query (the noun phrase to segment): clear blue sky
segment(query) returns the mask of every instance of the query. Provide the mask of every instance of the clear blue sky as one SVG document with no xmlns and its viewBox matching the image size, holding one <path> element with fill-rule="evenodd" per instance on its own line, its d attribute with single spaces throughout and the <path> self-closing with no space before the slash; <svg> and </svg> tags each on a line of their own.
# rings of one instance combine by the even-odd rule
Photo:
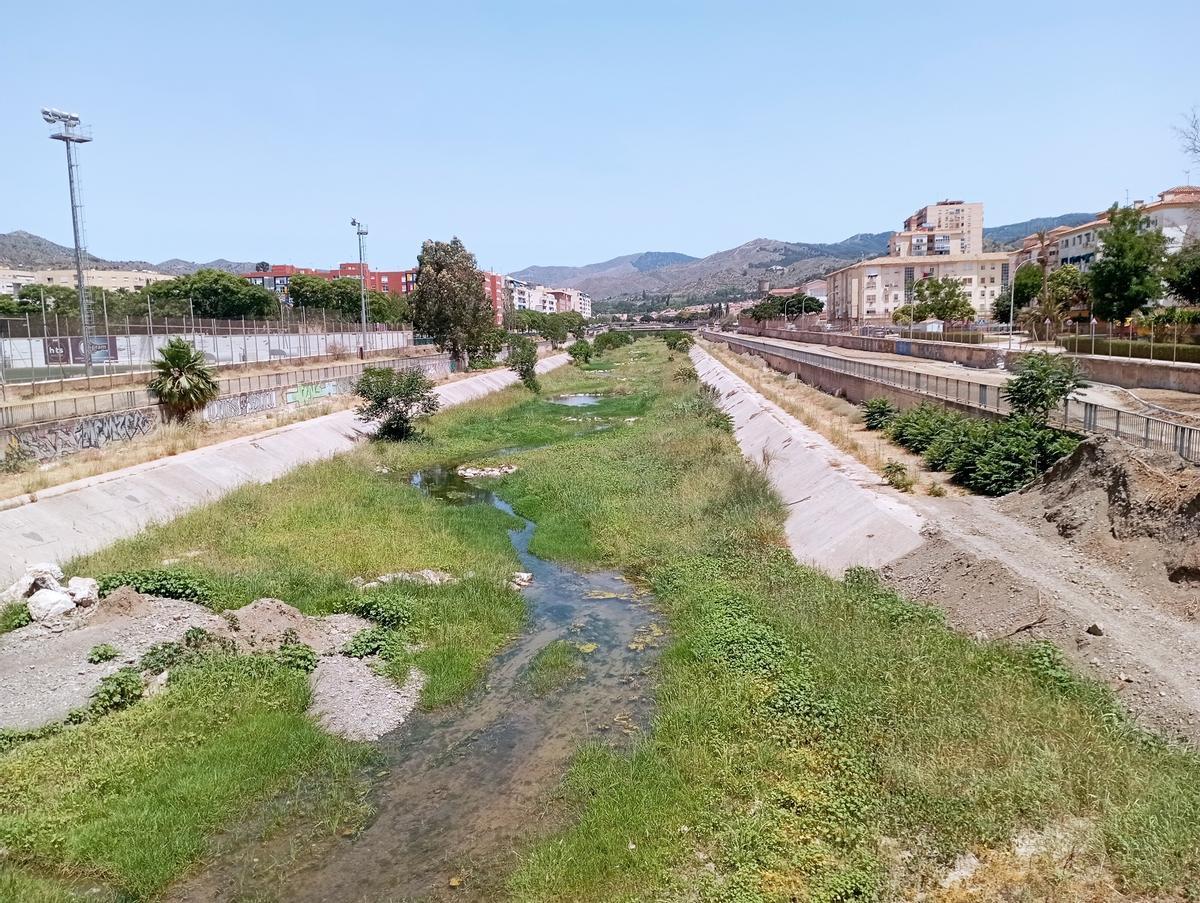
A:
<svg viewBox="0 0 1200 903">
<path fill-rule="evenodd" d="M 459 234 L 485 265 L 506 271 L 532 264 L 583 264 L 641 250 L 676 250 L 699 256 L 759 237 L 822 242 L 894 227 L 918 206 L 948 196 L 983 201 L 989 225 L 1104 206 L 1182 183 L 1188 165 L 1171 128 L 1200 100 L 1200 2 L 1153 2 L 1064 6 L 953 4 L 936 10 L 903 3 L 424 2 L 68 3 L 14 3 L 5 11 L 0 73 L 0 231 L 23 229 L 69 244 L 70 225 L 61 145 L 49 141 L 38 111 L 44 104 L 81 113 L 96 138 L 81 151 L 89 246 L 109 258 L 230 258 L 326 266 L 357 258 L 351 216 L 370 224 L 368 259 L 380 267 L 412 265 L 421 239 Z"/>
</svg>

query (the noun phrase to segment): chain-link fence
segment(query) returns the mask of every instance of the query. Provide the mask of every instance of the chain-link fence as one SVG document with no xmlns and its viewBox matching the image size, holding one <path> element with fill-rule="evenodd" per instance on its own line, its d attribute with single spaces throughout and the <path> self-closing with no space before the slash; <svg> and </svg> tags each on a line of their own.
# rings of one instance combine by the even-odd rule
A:
<svg viewBox="0 0 1200 903">
<path fill-rule="evenodd" d="M 998 386 L 816 353 L 745 337 L 704 331 L 704 336 L 712 340 L 770 354 L 810 366 L 863 379 L 884 385 L 998 414 L 1008 413 L 1010 409 Z M 1126 441 L 1147 447 L 1173 451 L 1188 461 L 1200 463 L 1200 428 L 1176 423 L 1094 403 L 1070 400 L 1051 418 L 1054 424 L 1074 431 L 1114 435 Z"/>
</svg>

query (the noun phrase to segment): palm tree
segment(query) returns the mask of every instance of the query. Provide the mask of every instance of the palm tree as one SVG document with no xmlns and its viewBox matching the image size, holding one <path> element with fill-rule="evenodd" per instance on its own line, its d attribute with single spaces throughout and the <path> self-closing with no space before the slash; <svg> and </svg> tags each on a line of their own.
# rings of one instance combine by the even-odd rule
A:
<svg viewBox="0 0 1200 903">
<path fill-rule="evenodd" d="M 156 394 L 172 415 L 179 419 L 187 419 L 194 411 L 202 408 L 219 395 L 220 391 L 213 369 L 205 359 L 203 353 L 182 339 L 174 338 L 160 352 L 160 356 L 153 365 L 157 374 L 149 384 L 149 389 Z"/>
</svg>

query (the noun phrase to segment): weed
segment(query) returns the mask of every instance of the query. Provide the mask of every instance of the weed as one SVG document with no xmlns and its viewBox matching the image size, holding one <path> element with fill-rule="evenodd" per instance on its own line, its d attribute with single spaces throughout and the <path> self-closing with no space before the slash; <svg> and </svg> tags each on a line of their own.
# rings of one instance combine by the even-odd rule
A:
<svg viewBox="0 0 1200 903">
<path fill-rule="evenodd" d="M 911 492 L 914 485 L 914 480 L 907 466 L 893 459 L 889 459 L 883 466 L 882 471 L 885 478 L 892 487 L 904 492 Z"/>
<path fill-rule="evenodd" d="M 389 636 L 389 629 L 382 627 L 373 627 L 359 631 L 346 644 L 341 651 L 346 656 L 358 658 L 379 654 L 383 648 Z"/>
<path fill-rule="evenodd" d="M 866 400 L 861 406 L 864 413 L 864 422 L 867 430 L 878 430 L 885 429 L 898 412 L 896 407 L 889 399 L 880 397 Z"/>
<path fill-rule="evenodd" d="M 88 663 L 97 664 L 108 662 L 118 657 L 120 653 L 116 647 L 106 643 L 93 646 L 89 652 L 86 659 Z"/>
<path fill-rule="evenodd" d="M 585 673 L 580 652 L 574 645 L 564 640 L 556 640 L 540 649 L 529 664 L 525 678 L 535 696 L 543 696 L 581 677 Z"/>
<path fill-rule="evenodd" d="M 944 497 L 946 494 L 946 490 L 942 484 L 931 480 L 926 485 L 926 494 L 932 497 Z"/>
<path fill-rule="evenodd" d="M 0 635 L 23 627 L 32 622 L 32 618 L 29 613 L 27 605 L 23 602 L 13 602 L 0 609 Z"/>
<path fill-rule="evenodd" d="M 684 365 L 676 370 L 672 378 L 678 382 L 695 382 L 699 380 L 698 372 L 694 366 L 688 365 Z"/>
<path fill-rule="evenodd" d="M 309 673 L 315 670 L 317 665 L 317 656 L 314 650 L 306 644 L 298 642 L 283 642 L 273 655 L 273 659 L 283 667 L 294 669 L 302 672 Z"/>
<path fill-rule="evenodd" d="M 124 667 L 113 673 L 102 678 L 99 685 L 90 698 L 89 705 L 84 714 L 88 718 L 97 718 L 130 706 L 141 698 L 143 687 L 142 675 L 136 667 Z"/>
<path fill-rule="evenodd" d="M 122 586 L 129 586 L 138 592 L 153 596 L 185 600 L 214 607 L 218 606 L 221 600 L 219 592 L 211 580 L 199 574 L 178 569 L 162 568 L 120 571 L 102 574 L 97 578 L 101 594 L 107 594 Z"/>
</svg>

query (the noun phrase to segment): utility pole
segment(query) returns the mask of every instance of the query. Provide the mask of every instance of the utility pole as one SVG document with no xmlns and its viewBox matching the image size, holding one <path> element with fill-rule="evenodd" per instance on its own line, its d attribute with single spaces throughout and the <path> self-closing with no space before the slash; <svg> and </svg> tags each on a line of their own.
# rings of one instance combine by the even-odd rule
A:
<svg viewBox="0 0 1200 903">
<path fill-rule="evenodd" d="M 82 219 L 82 203 L 77 185 L 77 171 L 78 167 L 74 145 L 89 142 L 93 139 L 86 131 L 81 129 L 80 116 L 50 108 L 43 108 L 40 113 L 45 122 L 58 128 L 51 131 L 50 139 L 63 141 L 66 151 L 74 237 L 74 253 L 77 281 L 77 289 L 81 316 L 82 348 L 86 375 L 90 377 L 92 373 L 93 338 L 95 331 L 92 309 L 84 278 L 84 245 Z"/>
<path fill-rule="evenodd" d="M 367 226 L 353 217 L 350 224 L 355 227 L 358 240 L 359 255 L 361 315 L 361 330 L 360 359 L 364 358 L 367 344 L 367 307 L 365 277 L 365 251 L 364 238 L 368 233 Z"/>
</svg>

